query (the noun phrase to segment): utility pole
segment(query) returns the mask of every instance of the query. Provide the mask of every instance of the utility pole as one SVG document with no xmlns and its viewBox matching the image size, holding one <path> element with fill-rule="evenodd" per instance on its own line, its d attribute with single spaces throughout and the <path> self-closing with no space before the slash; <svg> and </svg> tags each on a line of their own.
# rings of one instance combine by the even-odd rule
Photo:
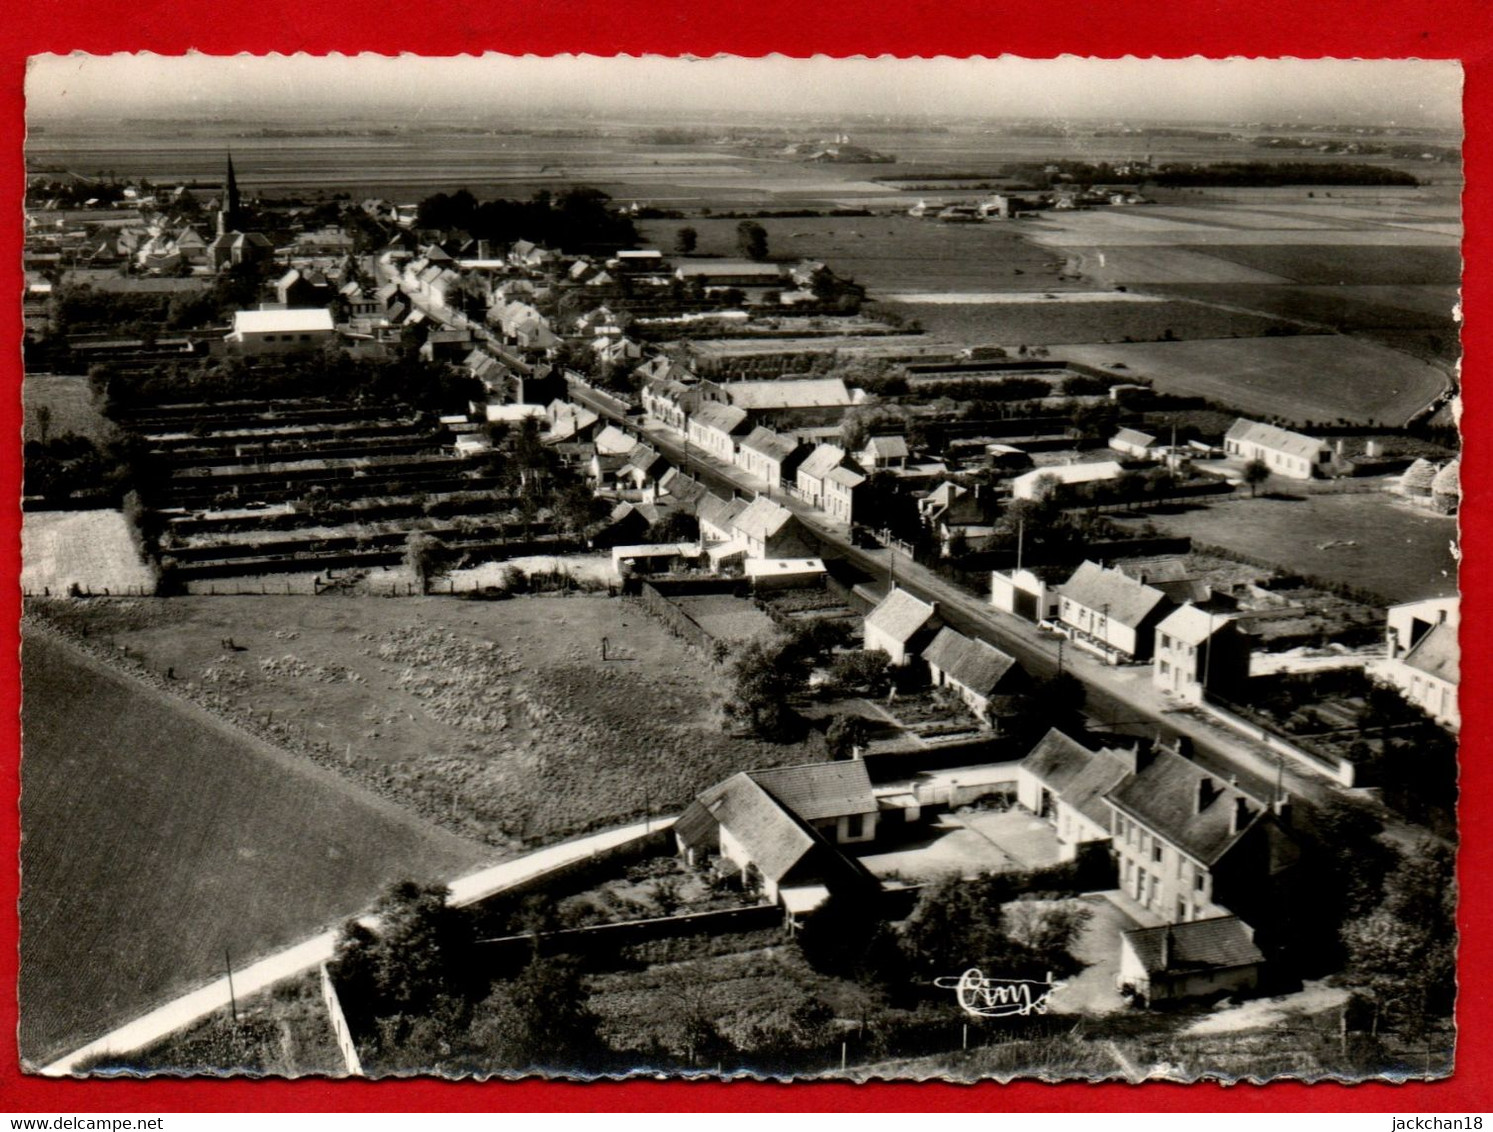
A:
<svg viewBox="0 0 1493 1132">
<path fill-rule="evenodd" d="M 230 951 L 225 946 L 225 965 L 227 972 L 227 978 L 233 1022 L 238 1023 L 238 1017 L 233 980 Z"/>
</svg>

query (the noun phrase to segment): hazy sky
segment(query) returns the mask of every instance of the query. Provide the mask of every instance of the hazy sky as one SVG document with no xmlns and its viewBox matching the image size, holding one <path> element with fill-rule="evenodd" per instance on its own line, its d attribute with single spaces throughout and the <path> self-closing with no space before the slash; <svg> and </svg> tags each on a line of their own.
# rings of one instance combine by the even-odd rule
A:
<svg viewBox="0 0 1493 1132">
<path fill-rule="evenodd" d="M 38 117 L 110 114 L 169 115 L 315 109 L 443 114 L 539 110 L 688 113 L 694 111 L 869 113 L 1223 121 L 1391 122 L 1453 126 L 1460 122 L 1461 68 L 1454 61 L 976 59 L 706 59 L 488 56 L 444 58 L 357 56 L 47 56 L 32 59 L 25 88 L 30 112 Z"/>
</svg>

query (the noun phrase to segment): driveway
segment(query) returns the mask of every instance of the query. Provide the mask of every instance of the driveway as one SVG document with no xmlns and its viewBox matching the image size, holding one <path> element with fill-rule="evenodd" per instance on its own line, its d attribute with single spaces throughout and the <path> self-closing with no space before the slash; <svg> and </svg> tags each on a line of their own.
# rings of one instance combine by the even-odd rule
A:
<svg viewBox="0 0 1493 1132">
<path fill-rule="evenodd" d="M 957 819 L 968 828 L 980 834 L 1012 861 L 1017 868 L 1034 869 L 1056 864 L 1059 860 L 1059 846 L 1053 825 L 1022 809 L 1012 809 L 1007 811 L 969 810 L 957 814 Z"/>
<path fill-rule="evenodd" d="M 1119 966 L 1120 940 L 1122 932 L 1140 926 L 1112 902 L 1097 894 L 1079 898 L 1092 914 L 1073 950 L 1076 957 L 1087 965 L 1083 971 L 1065 981 L 1052 995 L 1049 1006 L 1054 1013 L 1096 1016 L 1114 1013 L 1127 1008 L 1127 1004 L 1115 988 Z"/>
<path fill-rule="evenodd" d="M 895 875 L 908 882 L 931 880 L 947 875 L 970 876 L 986 872 L 1015 870 L 1023 867 L 985 836 L 967 827 L 960 818 L 944 814 L 928 825 L 924 835 L 887 851 L 860 856 L 859 861 L 879 879 Z"/>
</svg>

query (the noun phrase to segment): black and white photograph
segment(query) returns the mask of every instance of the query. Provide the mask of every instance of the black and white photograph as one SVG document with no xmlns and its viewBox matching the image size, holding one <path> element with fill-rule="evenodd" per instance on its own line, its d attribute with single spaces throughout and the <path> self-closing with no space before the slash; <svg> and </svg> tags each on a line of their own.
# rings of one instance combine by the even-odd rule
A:
<svg viewBox="0 0 1493 1132">
<path fill-rule="evenodd" d="M 19 1052 L 35 1075 L 1195 1082 L 1439 1080 L 1456 1074 L 1462 67 L 1449 60 L 74 54 L 32 56 L 26 72 Z"/>
</svg>

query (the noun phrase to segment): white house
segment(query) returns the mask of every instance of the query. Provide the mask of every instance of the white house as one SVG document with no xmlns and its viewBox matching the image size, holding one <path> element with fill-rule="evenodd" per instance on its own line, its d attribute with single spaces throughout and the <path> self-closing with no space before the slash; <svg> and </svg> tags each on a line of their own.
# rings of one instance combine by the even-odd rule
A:
<svg viewBox="0 0 1493 1132">
<path fill-rule="evenodd" d="M 231 351 L 260 355 L 282 353 L 314 348 L 335 340 L 336 333 L 330 309 L 307 309 L 240 311 L 234 312 L 233 330 L 224 338 Z"/>
<path fill-rule="evenodd" d="M 1050 568 L 1021 568 L 1007 572 L 993 571 L 991 578 L 991 604 L 998 609 L 1033 622 L 1054 621 L 1059 613 L 1059 595 L 1051 583 L 1064 572 Z"/>
<path fill-rule="evenodd" d="M 1274 426 L 1239 418 L 1226 433 L 1224 444 L 1226 454 L 1248 462 L 1258 460 L 1267 466 L 1272 474 L 1304 481 L 1320 474 L 1331 464 L 1333 453 L 1326 441 Z"/>
<path fill-rule="evenodd" d="M 894 588 L 879 604 L 866 615 L 864 622 L 864 649 L 884 651 L 893 666 L 905 667 L 932 639 L 940 625 L 936 603 L 923 602 L 904 589 Z"/>
<path fill-rule="evenodd" d="M 735 456 L 736 436 L 745 431 L 747 418 L 746 412 L 740 408 L 720 403 L 708 402 L 701 405 L 688 419 L 688 436 L 690 441 L 715 458 L 727 464 L 734 463 Z"/>
<path fill-rule="evenodd" d="M 1189 603 L 1176 608 L 1157 624 L 1153 674 L 1153 686 L 1187 704 L 1201 704 L 1207 691 L 1227 691 L 1240 687 L 1249 674 L 1250 648 L 1248 641 L 1239 632 L 1231 617 L 1210 612 Z"/>
<path fill-rule="evenodd" d="M 1236 916 L 1220 916 L 1188 922 L 1128 930 L 1122 934 L 1117 987 L 1138 997 L 1147 1007 L 1162 1002 L 1227 995 L 1236 997 L 1257 990 L 1265 957 L 1254 942 L 1254 930 Z"/>
<path fill-rule="evenodd" d="M 1016 788 L 1017 801 L 1034 814 L 1052 822 L 1057 835 L 1060 859 L 1074 860 L 1088 843 L 1108 844 L 1112 835 L 1110 809 L 1102 797 L 1136 769 L 1133 754 L 1108 750 L 1092 751 L 1062 732 L 1052 728 L 1017 767 Z"/>
<path fill-rule="evenodd" d="M 1455 731 L 1460 729 L 1460 709 L 1458 693 L 1460 678 L 1460 652 L 1458 638 L 1460 602 L 1456 597 L 1430 599 L 1393 606 L 1387 612 L 1385 659 L 1369 666 L 1368 672 L 1372 677 L 1396 687 L 1406 699 L 1420 707 L 1445 728 Z"/>
<path fill-rule="evenodd" d="M 1119 477 L 1123 470 L 1120 464 L 1114 460 L 1101 462 L 1060 465 L 1035 469 L 1012 479 L 1011 484 L 1012 498 L 1019 500 L 1033 500 L 1039 498 L 1047 483 L 1052 482 L 1061 487 L 1071 488 L 1080 484 L 1113 480 Z"/>
</svg>

